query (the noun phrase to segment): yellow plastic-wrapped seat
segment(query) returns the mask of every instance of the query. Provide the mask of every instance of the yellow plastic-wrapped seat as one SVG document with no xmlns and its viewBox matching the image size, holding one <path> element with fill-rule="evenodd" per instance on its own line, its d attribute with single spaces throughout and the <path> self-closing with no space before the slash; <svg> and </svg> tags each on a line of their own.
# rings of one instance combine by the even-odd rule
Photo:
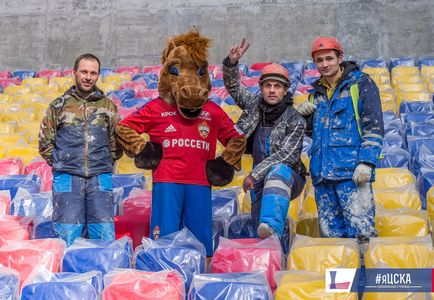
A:
<svg viewBox="0 0 434 300">
<path fill-rule="evenodd" d="M 5 88 L 4 87 L 3 93 L 7 95 L 12 95 L 12 96 L 16 94 L 27 94 L 31 92 L 31 90 L 29 87 L 22 85 L 10 85 Z"/>
<path fill-rule="evenodd" d="M 49 103 L 54 100 L 63 95 L 63 92 L 59 91 L 55 92 L 45 93 L 43 93 L 41 95 L 44 99 L 46 103 Z"/>
<path fill-rule="evenodd" d="M 5 134 L 1 134 L 0 137 L 1 143 L 9 148 L 13 148 L 15 144 L 19 142 L 20 141 L 27 143 L 27 142 L 29 138 L 29 134 L 25 132 L 15 132 L 13 133 Z"/>
<path fill-rule="evenodd" d="M 380 205 L 386 209 L 408 208 L 417 210 L 421 208 L 421 203 L 420 196 L 418 192 L 413 185 L 410 185 L 398 188 L 381 189 L 375 188 L 373 192 L 374 192 L 374 200 L 376 205 L 380 204 Z"/>
<path fill-rule="evenodd" d="M 403 237 L 407 236 L 409 237 L 424 236 L 428 235 L 429 227 L 428 220 L 428 216 L 426 211 L 404 208 L 390 210 L 380 209 L 376 209 L 376 221 L 375 225 L 379 237 Z"/>
<path fill-rule="evenodd" d="M 433 256 L 432 241 L 430 236 L 424 237 L 388 237 L 371 238 L 369 244 L 365 257 L 366 268 L 433 268 Z M 425 293 L 406 293 L 402 292 L 398 293 L 364 293 L 363 299 L 368 300 L 406 300 L 410 299 L 414 300 L 431 299 L 433 294 Z"/>
<path fill-rule="evenodd" d="M 365 256 L 365 262 L 366 268 L 432 268 L 434 263 L 433 258 L 432 238 L 428 235 L 423 237 L 387 237 L 371 238 Z"/>
<path fill-rule="evenodd" d="M 380 90 L 380 96 L 382 108 L 383 111 L 392 111 L 396 113 L 398 112 L 398 106 L 396 100 L 396 95 L 393 89 L 389 88 L 388 89 L 384 89 Z"/>
<path fill-rule="evenodd" d="M 316 204 L 315 200 L 314 189 L 312 185 L 311 177 L 307 177 L 304 196 L 301 200 L 299 210 L 299 215 L 297 220 L 296 229 L 297 234 L 304 235 L 312 237 L 319 237 L 320 235 L 318 219 L 318 213 Z"/>
<path fill-rule="evenodd" d="M 47 78 L 26 78 L 22 80 L 21 85 L 27 87 L 32 91 L 34 91 L 37 86 L 46 86 L 48 85 L 48 81 Z"/>
<path fill-rule="evenodd" d="M 17 122 L 11 121 L 7 122 L 0 122 L 0 134 L 2 135 L 6 135 L 15 133 L 17 126 Z"/>
<path fill-rule="evenodd" d="M 97 83 L 97 87 L 102 90 L 105 94 L 108 94 L 109 92 L 117 90 L 120 87 L 121 83 L 122 82 L 110 82 L 106 83 L 100 82 L 102 83 Z"/>
<path fill-rule="evenodd" d="M 127 174 L 142 173 L 146 170 L 137 168 L 134 163 L 134 159 L 129 157 L 128 156 L 124 154 L 120 159 L 115 162 L 114 169 L 114 173 L 117 174 Z"/>
<path fill-rule="evenodd" d="M 11 103 L 13 100 L 13 96 L 5 94 L 0 94 L 0 103 L 2 104 L 7 103 Z"/>
<path fill-rule="evenodd" d="M 253 159 L 252 155 L 248 154 L 244 154 L 242 157 L 241 161 L 242 171 L 243 169 L 246 173 L 250 173 L 253 167 Z"/>
<path fill-rule="evenodd" d="M 434 217 L 434 186 L 431 186 L 426 195 L 427 205 L 427 211 L 430 221 L 431 225 L 433 223 Z"/>
<path fill-rule="evenodd" d="M 429 66 L 423 65 L 421 68 L 421 76 L 424 77 L 429 77 L 434 78 L 434 66 Z"/>
<path fill-rule="evenodd" d="M 389 85 L 391 84 L 390 77 L 389 75 L 379 75 L 373 74 L 375 75 L 370 75 L 371 79 L 378 85 Z"/>
<path fill-rule="evenodd" d="M 6 152 L 5 156 L 8 158 L 18 157 L 23 161 L 24 165 L 26 165 L 30 163 L 30 161 L 36 158 L 39 158 L 40 156 L 37 146 L 35 147 L 31 147 L 31 145 L 23 143 L 17 143 L 17 145 L 16 145 L 12 148 L 7 149 Z"/>
<path fill-rule="evenodd" d="M 242 110 L 236 105 L 221 105 L 222 108 L 227 114 L 231 119 L 232 121 L 236 123 L 240 117 L 242 112 Z"/>
<path fill-rule="evenodd" d="M 302 203 L 304 196 L 305 192 L 305 188 L 303 188 L 303 190 L 298 197 L 290 201 L 290 205 L 288 211 L 288 216 L 293 220 L 296 225 L 298 220 L 299 215 L 300 203 Z"/>
<path fill-rule="evenodd" d="M 324 238 L 313 238 L 305 236 L 296 235 L 288 257 L 287 270 L 302 270 L 314 272 L 319 272 L 323 273 L 328 268 L 360 268 L 360 257 L 356 239 Z"/>
<path fill-rule="evenodd" d="M 398 93 L 411 92 L 425 92 L 428 90 L 423 82 L 418 82 L 416 83 L 401 83 L 397 85 L 397 87 Z"/>
<path fill-rule="evenodd" d="M 70 77 L 51 77 L 49 81 L 49 86 L 50 86 L 54 87 L 57 91 L 64 92 L 69 89 L 69 88 L 75 84 L 74 79 Z"/>
<path fill-rule="evenodd" d="M 308 101 L 309 94 L 297 93 L 296 93 L 293 98 L 294 102 L 294 107 L 296 107 L 302 103 Z"/>
<path fill-rule="evenodd" d="M 324 274 L 315 272 L 302 271 L 296 270 L 298 271 L 291 271 L 279 272 L 276 274 L 277 288 L 275 294 L 275 300 L 290 300 L 294 299 L 313 300 L 357 300 L 357 293 L 325 293 L 325 287 L 326 283 Z"/>
<path fill-rule="evenodd" d="M 398 93 L 397 96 L 397 102 L 399 106 L 401 102 L 406 101 L 410 102 L 413 101 L 428 101 L 426 102 L 432 101 L 432 100 L 428 91 L 424 91 L 420 92 L 406 92 Z"/>
<path fill-rule="evenodd" d="M 395 66 L 391 71 L 391 73 L 392 77 L 397 76 L 418 76 L 420 75 L 420 71 L 418 67 L 412 66 Z"/>
<path fill-rule="evenodd" d="M 369 74 L 370 76 L 375 75 L 391 76 L 390 75 L 389 70 L 385 67 L 364 67 L 363 70 L 363 72 Z"/>
<path fill-rule="evenodd" d="M 378 168 L 374 171 L 376 172 L 375 176 L 375 180 L 373 183 L 373 189 L 383 189 L 403 187 L 404 186 L 415 183 L 415 176 L 406 168 Z"/>
<path fill-rule="evenodd" d="M 131 81 L 131 75 L 128 73 L 113 73 L 104 77 L 103 80 L 104 83 L 110 83 L 119 84 L 119 85 L 126 82 Z"/>
<path fill-rule="evenodd" d="M 33 93 L 42 94 L 50 93 L 54 93 L 58 92 L 58 90 L 55 86 L 45 85 L 39 85 L 34 87 L 33 86 L 32 91 Z"/>
<path fill-rule="evenodd" d="M 35 93 L 29 93 L 27 94 L 15 94 L 13 97 L 13 101 L 14 103 L 21 102 L 25 104 L 33 103 L 38 102 L 44 102 L 44 98 L 40 95 Z"/>
</svg>

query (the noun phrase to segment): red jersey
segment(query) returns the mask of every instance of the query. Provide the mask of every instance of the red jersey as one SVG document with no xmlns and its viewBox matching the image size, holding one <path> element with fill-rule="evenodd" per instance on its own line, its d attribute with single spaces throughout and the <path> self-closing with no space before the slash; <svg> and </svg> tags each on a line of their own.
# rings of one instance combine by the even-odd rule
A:
<svg viewBox="0 0 434 300">
<path fill-rule="evenodd" d="M 242 135 L 228 116 L 218 105 L 209 100 L 204 105 L 200 117 L 193 119 L 186 119 L 180 115 L 176 106 L 168 104 L 160 98 L 156 98 L 145 105 L 138 111 L 126 117 L 120 124 L 132 128 L 139 134 L 146 133 L 150 136 L 150 141 L 160 143 L 163 148 L 163 157 L 158 167 L 153 173 L 153 182 L 169 182 L 186 184 L 209 185 L 206 174 L 205 168 L 207 160 L 215 158 L 217 139 L 225 146 L 230 139 L 239 137 Z"/>
</svg>

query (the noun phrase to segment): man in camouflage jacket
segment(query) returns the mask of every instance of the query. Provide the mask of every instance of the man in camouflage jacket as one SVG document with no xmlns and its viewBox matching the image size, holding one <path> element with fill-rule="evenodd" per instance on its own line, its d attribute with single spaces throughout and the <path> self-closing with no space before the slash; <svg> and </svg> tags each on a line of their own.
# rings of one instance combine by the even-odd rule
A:
<svg viewBox="0 0 434 300">
<path fill-rule="evenodd" d="M 42 156 L 53 169 L 53 220 L 55 232 L 70 245 L 74 240 L 82 234 L 83 226 L 87 224 L 88 234 L 91 239 L 115 240 L 113 217 L 112 173 L 114 161 L 122 156 L 122 151 L 116 142 L 114 134 L 114 127 L 119 118 L 116 106 L 95 86 L 99 76 L 100 64 L 98 58 L 91 54 L 84 54 L 77 58 L 74 68 L 75 86 L 71 87 L 64 95 L 52 101 L 41 124 L 39 136 L 39 151 Z"/>
<path fill-rule="evenodd" d="M 233 99 L 243 111 L 241 116 L 237 123 L 237 127 L 249 138 L 248 147 L 252 145 L 252 151 L 254 167 L 250 174 L 244 179 L 243 186 L 244 191 L 253 189 L 251 215 L 259 237 L 264 238 L 274 233 L 282 235 L 290 201 L 298 196 L 304 187 L 306 170 L 300 158 L 306 124 L 304 119 L 292 106 L 293 102 L 291 93 L 287 90 L 290 85 L 288 71 L 279 64 L 272 64 L 264 68 L 259 82 L 261 93 L 255 94 L 250 92 L 240 84 L 238 61 L 249 46 L 244 38 L 240 44 L 232 47 L 228 56 L 223 62 L 224 85 Z"/>
</svg>

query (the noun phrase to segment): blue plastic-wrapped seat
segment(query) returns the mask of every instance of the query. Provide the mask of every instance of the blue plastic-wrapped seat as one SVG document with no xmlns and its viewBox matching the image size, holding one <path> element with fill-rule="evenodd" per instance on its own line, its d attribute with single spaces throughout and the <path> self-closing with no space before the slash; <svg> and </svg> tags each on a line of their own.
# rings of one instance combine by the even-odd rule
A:
<svg viewBox="0 0 434 300">
<path fill-rule="evenodd" d="M 256 272 L 254 273 L 231 273 L 205 274 L 195 275 L 189 293 L 188 300 L 206 300 L 210 299 L 217 300 L 240 299 L 259 300 L 268 300 L 273 298 L 266 276 L 264 272 Z"/>
<path fill-rule="evenodd" d="M 131 191 L 134 187 L 142 189 L 145 189 L 145 183 L 146 185 L 145 179 L 143 173 L 137 173 L 133 174 L 113 174 L 112 179 L 113 184 L 113 188 L 123 188 L 123 193 L 122 198 L 125 199 L 129 195 Z"/>
<path fill-rule="evenodd" d="M 91 271 L 100 271 L 103 276 L 109 271 L 115 268 L 131 268 L 132 246 L 132 240 L 128 237 L 125 236 L 115 241 L 91 240 L 86 240 L 82 238 L 77 238 L 71 246 L 67 248 L 63 257 L 62 268 L 62 272 L 68 272 L 83 273 Z"/>
<path fill-rule="evenodd" d="M 399 110 L 400 114 L 404 113 L 417 112 L 426 112 L 426 113 L 430 112 L 434 112 L 434 103 L 429 101 L 410 101 L 412 102 L 402 101 L 400 105 Z"/>
<path fill-rule="evenodd" d="M 212 207 L 213 219 L 223 219 L 221 220 L 229 219 L 234 216 L 238 213 L 238 200 L 239 188 L 225 188 L 227 189 L 213 190 L 212 193 Z"/>
<path fill-rule="evenodd" d="M 34 175 L 0 175 L 0 190 L 9 190 L 11 194 L 11 198 L 12 200 L 15 196 L 19 187 L 24 189 L 31 193 L 38 193 L 40 190 L 41 181 L 39 177 Z"/>
<path fill-rule="evenodd" d="M 4 267 L 0 264 L 0 299 L 5 300 L 14 300 L 18 299 L 18 295 L 20 283 L 19 274 L 16 272 L 8 268 Z"/>
<path fill-rule="evenodd" d="M 204 273 L 206 268 L 206 253 L 205 248 L 194 236 L 189 230 L 185 228 L 177 232 L 161 237 L 155 241 L 149 238 L 143 238 L 143 244 L 137 247 L 134 255 L 135 269 L 153 272 L 164 270 L 169 270 L 174 269 L 178 271 L 184 279 L 186 290 L 188 290 L 193 276 L 197 274 Z"/>
<path fill-rule="evenodd" d="M 21 300 L 31 300 L 35 299 L 54 300 L 62 299 L 75 300 L 97 300 L 102 290 L 102 280 L 101 273 L 97 271 L 88 272 L 83 274 L 75 273 L 49 273 L 43 270 L 40 270 L 41 274 L 29 283 L 23 285 L 21 296 Z"/>
</svg>

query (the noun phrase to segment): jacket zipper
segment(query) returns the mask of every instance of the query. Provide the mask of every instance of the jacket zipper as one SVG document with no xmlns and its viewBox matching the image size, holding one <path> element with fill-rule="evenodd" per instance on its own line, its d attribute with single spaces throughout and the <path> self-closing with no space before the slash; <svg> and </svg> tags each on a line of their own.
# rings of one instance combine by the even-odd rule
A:
<svg viewBox="0 0 434 300">
<path fill-rule="evenodd" d="M 84 110 L 84 117 L 85 135 L 84 156 L 84 167 L 85 175 L 87 178 L 88 174 L 88 121 L 86 115 L 86 109 L 87 111 L 86 104 L 86 100 L 83 100 Z"/>
</svg>

